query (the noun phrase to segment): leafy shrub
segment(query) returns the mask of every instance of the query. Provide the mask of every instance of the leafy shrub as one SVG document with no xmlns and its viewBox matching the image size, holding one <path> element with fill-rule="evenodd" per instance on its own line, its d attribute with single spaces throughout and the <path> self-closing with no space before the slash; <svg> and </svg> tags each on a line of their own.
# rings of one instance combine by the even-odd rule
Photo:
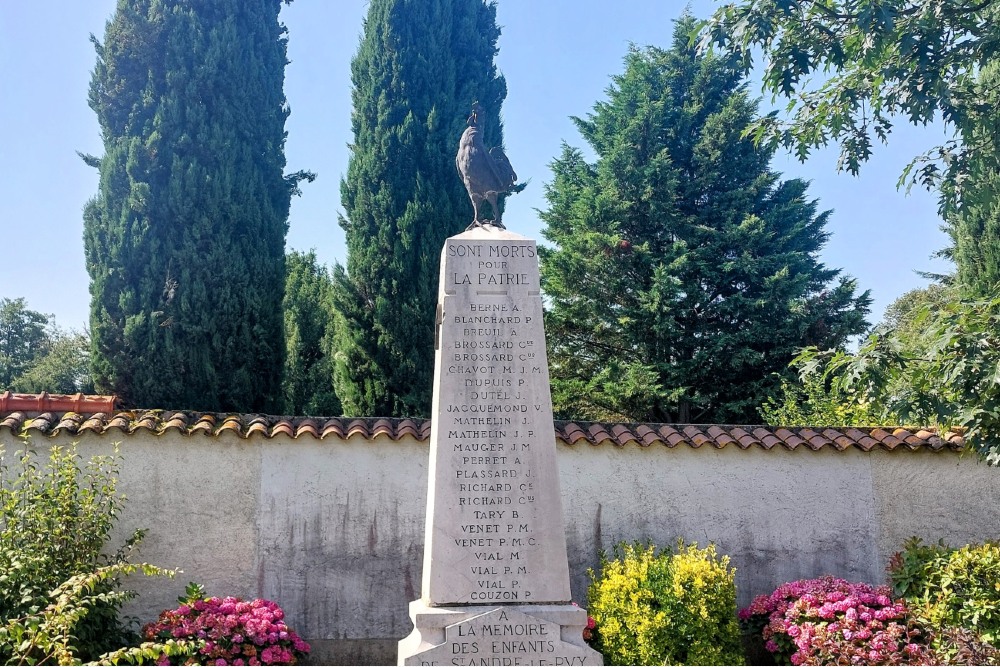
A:
<svg viewBox="0 0 1000 667">
<path fill-rule="evenodd" d="M 950 665 L 1000 665 L 1000 650 L 980 637 L 974 631 L 958 628 L 945 628 L 939 631 L 930 631 L 931 659 L 931 664 Z"/>
<path fill-rule="evenodd" d="M 930 659 L 919 630 L 909 627 L 906 604 L 890 599 L 891 589 L 886 586 L 876 588 L 864 583 L 853 583 L 831 577 L 796 581 L 781 585 L 772 594 L 757 596 L 749 607 L 740 611 L 739 618 L 747 633 L 760 633 L 777 662 L 798 665 L 847 664 L 891 665 L 927 664 Z"/>
<path fill-rule="evenodd" d="M 196 584 L 189 584 L 185 597 L 180 599 L 181 605 L 176 609 L 162 612 L 158 620 L 143 627 L 143 637 L 150 641 L 163 643 L 176 638 L 198 643 L 197 660 L 216 665 L 294 665 L 309 652 L 310 646 L 284 623 L 284 613 L 276 603 L 259 599 L 247 602 L 235 597 L 205 597 L 203 588 Z M 174 661 L 178 658 L 165 652 L 158 657 L 157 665 L 186 664 Z"/>
<path fill-rule="evenodd" d="M 94 573 L 101 564 L 124 564 L 132 547 L 143 537 L 138 530 L 115 555 L 106 558 L 101 554 L 126 498 L 116 490 L 119 460 L 116 448 L 112 456 L 96 456 L 82 466 L 74 445 L 67 448 L 52 446 L 47 460 L 40 462 L 37 454 L 27 448 L 16 452 L 11 462 L 0 447 L 0 618 L 0 624 L 13 620 L 36 618 L 54 602 L 51 592 L 78 575 Z M 66 648 L 80 660 L 91 660 L 136 638 L 119 619 L 120 606 L 134 594 L 126 591 L 114 593 L 119 583 L 116 575 L 95 579 L 88 594 L 87 613 L 79 616 L 76 625 L 67 631 L 74 639 Z M 0 645 L 0 663 L 14 658 L 9 644 Z"/>
<path fill-rule="evenodd" d="M 174 572 L 146 564 L 117 563 L 99 568 L 94 572 L 75 575 L 55 589 L 50 595 L 51 601 L 44 609 L 29 612 L 24 616 L 5 619 L 0 627 L 0 653 L 7 657 L 6 664 L 80 664 L 78 639 L 74 634 L 75 629 L 81 627 L 93 610 L 120 605 L 129 595 L 125 592 L 114 590 L 113 583 L 121 576 L 141 572 L 147 575 L 159 575 L 174 576 Z M 161 644 L 122 649 L 96 657 L 97 664 L 142 664 L 162 654 L 177 655 L 194 655 L 190 647 L 173 640 Z"/>
<path fill-rule="evenodd" d="M 744 663 L 736 615 L 735 570 L 729 567 L 729 557 L 718 557 L 713 544 L 702 550 L 679 541 L 676 551 L 658 550 L 653 546 L 622 544 L 615 548 L 616 560 L 602 558 L 599 577 L 591 570 L 592 583 L 589 590 L 589 610 L 597 626 L 592 630 L 592 645 L 603 654 L 606 664 L 683 664 L 692 665 Z"/>
<path fill-rule="evenodd" d="M 942 558 L 946 558 L 953 550 L 941 541 L 934 545 L 924 544 L 920 538 L 914 537 L 904 542 L 903 550 L 891 556 L 887 570 L 894 595 L 912 602 L 920 598 L 927 589 L 929 581 L 939 568 Z"/>
<path fill-rule="evenodd" d="M 954 550 L 940 543 L 935 546 L 924 545 L 917 537 L 904 543 L 904 549 L 890 560 L 889 575 L 895 589 L 902 594 L 920 622 L 935 632 L 936 637 L 945 636 L 947 629 L 965 629 L 977 634 L 978 641 L 995 645 L 1000 639 L 1000 543 L 971 544 Z M 944 649 L 939 642 L 935 642 L 936 650 Z"/>
</svg>

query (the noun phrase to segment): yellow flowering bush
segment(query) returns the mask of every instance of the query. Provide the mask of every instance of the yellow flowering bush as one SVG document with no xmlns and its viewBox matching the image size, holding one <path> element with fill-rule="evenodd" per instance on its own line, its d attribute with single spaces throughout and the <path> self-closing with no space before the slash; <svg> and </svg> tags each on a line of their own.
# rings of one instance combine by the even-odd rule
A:
<svg viewBox="0 0 1000 667">
<path fill-rule="evenodd" d="M 713 544 L 703 549 L 679 541 L 675 550 L 659 550 L 653 545 L 623 544 L 616 546 L 614 560 L 602 557 L 599 575 L 591 570 L 588 609 L 596 623 L 592 643 L 604 655 L 605 665 L 665 664 L 684 665 L 745 664 L 736 613 L 735 570 L 730 567 L 728 556 L 719 557 Z"/>
</svg>

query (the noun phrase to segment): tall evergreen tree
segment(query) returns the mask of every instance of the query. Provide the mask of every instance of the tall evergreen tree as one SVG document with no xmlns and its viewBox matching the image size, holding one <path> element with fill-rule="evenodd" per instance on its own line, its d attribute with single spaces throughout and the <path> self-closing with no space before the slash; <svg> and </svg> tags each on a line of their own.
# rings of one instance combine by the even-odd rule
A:
<svg viewBox="0 0 1000 667">
<path fill-rule="evenodd" d="M 284 246 L 290 197 L 303 173 L 284 177 L 284 125 L 288 112 L 283 90 L 287 32 L 278 19 L 281 0 L 120 0 L 102 41 L 93 39 L 98 55 L 88 100 L 102 128 L 104 156 L 83 158 L 100 169 L 99 193 L 86 207 L 84 235 L 87 267 L 91 277 L 91 326 L 95 380 L 100 390 L 114 392 L 133 405 L 209 410 L 264 411 L 274 407 L 279 396 L 283 349 L 281 304 L 284 281 Z"/>
<path fill-rule="evenodd" d="M 347 174 L 341 185 L 348 256 L 347 267 L 335 267 L 335 303 L 339 314 L 336 388 L 347 415 L 424 415 L 429 414 L 433 367 L 434 321 L 440 251 L 446 237 L 462 231 L 472 219 L 472 207 L 455 170 L 454 157 L 473 101 L 479 101 L 485 111 L 483 124 L 488 145 L 502 144 L 500 110 L 507 88 L 494 63 L 499 35 L 495 3 L 481 0 L 371 0 L 358 52 L 352 62 L 354 139 Z"/>
<path fill-rule="evenodd" d="M 332 278 L 327 268 L 317 263 L 315 252 L 302 253 L 294 251 L 286 256 L 286 279 L 283 308 L 286 351 L 282 384 L 283 414 L 332 416 L 341 414 L 341 406 L 333 387 L 334 325 L 334 313 L 332 299 Z"/>
<path fill-rule="evenodd" d="M 747 97 L 739 71 L 728 61 L 699 54 L 688 40 L 695 22 L 688 16 L 677 23 L 672 49 L 632 49 L 625 59 L 625 73 L 614 78 L 606 101 L 597 103 L 588 118 L 574 120 L 598 159 L 591 165 L 579 150 L 567 146 L 554 164 L 554 180 L 546 189 L 545 235 L 557 248 L 542 254 L 542 282 L 551 304 L 546 323 L 556 408 L 564 416 L 648 421 L 754 422 L 761 402 L 779 388 L 776 373 L 784 372 L 797 347 L 813 344 L 834 348 L 865 329 L 869 294 L 856 295 L 854 282 L 823 266 L 816 257 L 826 239 L 827 213 L 817 213 L 817 202 L 806 199 L 806 184 L 799 180 L 782 181 L 769 167 L 772 151 L 758 149 L 742 133 L 755 118 L 756 104 Z"/>
<path fill-rule="evenodd" d="M 961 197 L 945 185 L 945 198 L 959 202 L 961 206 L 947 213 L 947 228 L 954 240 L 953 257 L 956 263 L 958 283 L 965 294 L 975 299 L 1000 292 L 1000 118 L 996 111 L 1000 106 L 1000 62 L 994 61 L 981 69 L 971 96 L 979 102 L 966 122 L 968 126 L 963 133 L 966 137 L 969 173 L 959 189 Z"/>
</svg>

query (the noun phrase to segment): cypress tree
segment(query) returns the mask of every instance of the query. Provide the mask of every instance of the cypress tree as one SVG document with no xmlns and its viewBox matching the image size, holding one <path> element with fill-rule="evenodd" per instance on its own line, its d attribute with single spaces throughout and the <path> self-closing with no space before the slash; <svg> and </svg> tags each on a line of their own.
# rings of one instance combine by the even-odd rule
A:
<svg viewBox="0 0 1000 667">
<path fill-rule="evenodd" d="M 341 406 L 333 386 L 333 347 L 334 314 L 332 300 L 332 278 L 327 268 L 318 264 L 315 252 L 302 253 L 294 251 L 286 256 L 287 273 L 283 307 L 286 351 L 282 387 L 284 414 L 333 416 L 341 414 Z"/>
<path fill-rule="evenodd" d="M 763 399 L 777 392 L 779 379 L 799 346 L 837 347 L 866 327 L 869 294 L 856 295 L 854 282 L 823 266 L 816 257 L 825 241 L 828 213 L 817 213 L 817 202 L 808 200 L 804 181 L 783 181 L 768 166 L 773 152 L 757 148 L 742 134 L 754 118 L 757 106 L 746 94 L 739 71 L 724 59 L 700 54 L 688 42 L 694 19 L 679 20 L 671 50 L 633 48 L 625 59 L 625 72 L 613 78 L 607 100 L 596 104 L 593 113 L 575 122 L 598 159 L 588 164 L 581 151 L 567 146 L 554 164 L 554 180 L 546 188 L 545 235 L 556 247 L 542 253 L 542 283 L 551 305 L 546 317 L 555 406 L 563 417 L 665 422 L 754 422 Z"/>
<path fill-rule="evenodd" d="M 494 64 L 499 34 L 494 3 L 481 0 L 371 0 L 359 48 L 352 63 L 354 136 L 347 174 L 340 185 L 345 214 L 339 222 L 345 231 L 348 251 L 347 267 L 335 267 L 335 304 L 338 312 L 336 388 L 347 415 L 424 415 L 429 414 L 434 354 L 434 320 L 440 252 L 446 237 L 462 231 L 472 220 L 472 207 L 457 174 L 453 159 L 473 101 L 479 101 L 484 109 L 485 139 L 490 146 L 503 143 L 499 111 L 507 89 Z"/>
<path fill-rule="evenodd" d="M 120 0 L 102 41 L 92 38 L 98 53 L 88 100 L 102 127 L 104 157 L 82 156 L 100 171 L 99 192 L 85 209 L 85 253 L 91 284 L 92 364 L 98 389 L 115 392 L 131 405 L 224 411 L 267 411 L 279 399 L 283 349 L 282 296 L 285 275 L 284 246 L 290 198 L 302 173 L 284 177 L 284 125 L 288 112 L 283 91 L 287 33 L 278 18 L 281 0 Z"/>
<path fill-rule="evenodd" d="M 982 69 L 976 84 L 977 88 L 973 99 L 979 99 L 979 106 L 970 115 L 967 128 L 963 134 L 970 154 L 968 162 L 969 176 L 959 189 L 944 188 L 945 198 L 949 200 L 961 200 L 962 206 L 957 210 L 946 210 L 947 229 L 954 241 L 953 257 L 956 263 L 958 283 L 966 297 L 977 298 L 993 295 L 1000 289 L 1000 194 L 1000 118 L 996 113 L 1000 100 L 1000 63 L 993 62 Z"/>
</svg>

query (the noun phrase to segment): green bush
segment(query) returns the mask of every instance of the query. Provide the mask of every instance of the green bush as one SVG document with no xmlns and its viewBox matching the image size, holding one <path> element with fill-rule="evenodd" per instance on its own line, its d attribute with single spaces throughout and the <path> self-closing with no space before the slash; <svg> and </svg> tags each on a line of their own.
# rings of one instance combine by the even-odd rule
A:
<svg viewBox="0 0 1000 667">
<path fill-rule="evenodd" d="M 115 609 L 130 597 L 129 593 L 115 590 L 119 577 L 140 572 L 147 575 L 174 576 L 175 572 L 166 570 L 147 564 L 116 563 L 98 568 L 94 571 L 73 576 L 49 593 L 50 602 L 42 609 L 28 612 L 25 616 L 4 619 L 0 627 L 0 654 L 6 656 L 5 664 L 45 665 L 50 664 L 70 665 L 81 664 L 79 640 L 75 633 L 92 619 L 94 611 L 109 607 Z M 95 660 L 86 664 L 149 664 L 163 655 L 182 658 L 194 658 L 199 645 L 194 642 L 170 639 L 162 642 L 150 642 L 94 656 Z"/>
<path fill-rule="evenodd" d="M 956 628 L 946 628 L 938 632 L 931 632 L 931 645 L 934 647 L 929 657 L 929 664 L 942 665 L 995 666 L 1000 664 L 1000 650 L 984 640 L 971 630 Z"/>
<path fill-rule="evenodd" d="M 693 665 L 744 664 L 736 612 L 735 570 L 729 567 L 728 556 L 718 557 L 713 544 L 702 550 L 679 541 L 676 550 L 658 550 L 653 546 L 622 544 L 615 548 L 615 560 L 602 557 L 599 576 L 590 571 L 592 582 L 589 591 L 589 612 L 596 622 L 592 644 L 604 655 L 605 663 L 610 665 L 657 664 Z"/>
<path fill-rule="evenodd" d="M 1000 544 L 992 542 L 968 545 L 955 549 L 943 545 L 924 545 L 917 537 L 905 542 L 903 550 L 892 558 L 889 568 L 890 578 L 896 593 L 903 596 L 918 621 L 938 637 L 948 636 L 948 630 L 957 629 L 971 631 L 980 641 L 995 645 L 1000 638 Z M 934 647 L 940 651 L 942 647 L 938 645 Z"/>
<path fill-rule="evenodd" d="M 130 549 L 143 537 L 138 530 L 117 553 L 107 557 L 102 553 L 125 499 L 116 489 L 119 466 L 117 447 L 111 456 L 97 456 L 83 464 L 74 445 L 67 448 L 54 446 L 45 460 L 26 447 L 9 458 L 0 446 L 0 625 L 17 624 L 18 619 L 38 619 L 55 601 L 54 594 L 74 577 L 95 573 L 102 566 L 125 564 Z M 73 637 L 67 649 L 80 660 L 92 660 L 104 653 L 135 641 L 139 637 L 118 619 L 121 606 L 132 594 L 128 592 L 115 592 L 119 582 L 116 570 L 110 569 L 106 576 L 95 578 L 81 594 L 86 601 L 86 613 L 78 614 L 72 627 L 65 631 Z M 0 643 L 0 662 L 10 662 L 18 643 Z"/>
</svg>

